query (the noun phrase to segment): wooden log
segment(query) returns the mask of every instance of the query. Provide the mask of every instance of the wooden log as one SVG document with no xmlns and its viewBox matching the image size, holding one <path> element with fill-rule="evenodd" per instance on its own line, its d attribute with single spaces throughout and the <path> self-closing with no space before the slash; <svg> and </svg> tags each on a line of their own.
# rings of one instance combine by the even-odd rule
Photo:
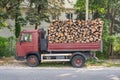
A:
<svg viewBox="0 0 120 80">
<path fill-rule="evenodd" d="M 52 22 L 50 25 L 48 29 L 48 38 L 50 43 L 83 43 L 96 42 L 101 40 L 103 25 L 103 21 L 100 20 L 102 19 L 98 19 L 94 20 L 90 20 L 86 21 L 82 20 L 82 21 L 79 20 L 75 21 L 69 20 L 63 21 L 57 20 Z"/>
</svg>

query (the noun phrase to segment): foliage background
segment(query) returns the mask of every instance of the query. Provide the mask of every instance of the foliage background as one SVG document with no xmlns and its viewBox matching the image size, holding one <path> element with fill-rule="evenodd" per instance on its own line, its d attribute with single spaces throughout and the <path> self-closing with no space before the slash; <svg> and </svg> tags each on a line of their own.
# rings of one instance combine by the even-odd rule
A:
<svg viewBox="0 0 120 80">
<path fill-rule="evenodd" d="M 1 37 L 0 38 L 0 57 L 6 56 L 10 56 L 9 53 L 9 44 L 8 39 Z"/>
<path fill-rule="evenodd" d="M 37 29 L 37 25 L 38 27 L 41 23 L 41 21 L 44 21 L 49 22 L 49 14 L 53 15 L 53 16 L 55 15 L 56 17 L 60 15 L 61 12 L 65 10 L 63 6 L 64 4 L 64 0 L 27 0 L 31 3 L 30 4 L 28 7 L 29 9 L 26 15 L 26 19 L 25 17 L 24 19 L 20 11 L 21 9 L 21 3 L 25 0 L 0 0 L 0 29 L 5 28 L 3 27 L 8 27 L 9 29 L 9 25 L 6 22 L 7 19 L 14 19 L 15 21 L 15 26 L 14 24 L 15 29 L 14 31 L 16 38 L 18 37 L 21 30 L 21 26 L 26 25 L 28 21 L 31 24 L 35 25 L 35 29 Z M 103 52 L 96 52 L 98 57 L 102 59 L 110 58 L 108 57 L 111 56 L 115 56 L 113 55 L 120 56 L 120 5 L 120 0 L 89 0 L 89 13 L 92 15 L 92 19 L 98 18 L 102 18 L 103 22 L 104 20 L 103 35 L 102 34 L 103 42 Z M 10 43 L 9 38 L 6 38 L 0 37 L 0 56 L 7 56 L 11 55 L 10 52 Z M 77 0 L 77 1 L 74 8 L 76 9 L 77 18 L 75 19 L 81 19 L 79 20 L 85 19 L 85 0 Z M 35 5 L 34 6 L 34 7 L 31 6 Z M 119 34 L 119 35 L 115 35 L 118 34 Z M 13 48 L 14 50 L 14 47 Z"/>
</svg>

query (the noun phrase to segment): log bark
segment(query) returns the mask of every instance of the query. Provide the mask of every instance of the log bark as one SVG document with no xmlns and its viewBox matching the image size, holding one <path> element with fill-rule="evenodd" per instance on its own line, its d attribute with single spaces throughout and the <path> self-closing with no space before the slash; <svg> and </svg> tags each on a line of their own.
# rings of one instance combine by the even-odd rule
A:
<svg viewBox="0 0 120 80">
<path fill-rule="evenodd" d="M 102 37 L 100 36 L 102 36 L 103 22 L 101 19 L 97 19 L 93 20 L 86 20 L 88 21 L 80 20 L 82 21 L 78 20 L 74 21 L 72 20 L 68 20 L 64 21 L 56 20 L 51 23 L 48 29 L 48 32 L 49 36 L 48 34 L 49 43 L 87 43 L 100 41 Z"/>
</svg>

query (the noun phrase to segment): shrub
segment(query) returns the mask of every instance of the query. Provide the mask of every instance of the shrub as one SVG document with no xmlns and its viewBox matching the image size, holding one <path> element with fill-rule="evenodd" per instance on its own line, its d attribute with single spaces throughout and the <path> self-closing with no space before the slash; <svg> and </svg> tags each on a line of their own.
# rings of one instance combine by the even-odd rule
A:
<svg viewBox="0 0 120 80">
<path fill-rule="evenodd" d="M 0 37 L 0 57 L 6 56 L 4 57 L 6 57 L 10 56 L 9 49 L 9 40 L 6 38 Z"/>
<path fill-rule="evenodd" d="M 103 44 L 103 52 L 98 52 L 100 51 L 95 52 L 98 54 L 96 54 L 98 58 L 103 59 L 107 59 L 108 57 L 108 53 L 110 41 L 108 40 L 113 40 L 109 38 L 111 38 L 109 35 L 109 24 L 108 26 L 109 22 L 109 21 L 105 19 L 104 21 L 103 32 L 102 38 Z"/>
<path fill-rule="evenodd" d="M 113 44 L 113 49 L 115 54 L 120 54 L 120 36 L 115 36 L 115 40 Z"/>
</svg>

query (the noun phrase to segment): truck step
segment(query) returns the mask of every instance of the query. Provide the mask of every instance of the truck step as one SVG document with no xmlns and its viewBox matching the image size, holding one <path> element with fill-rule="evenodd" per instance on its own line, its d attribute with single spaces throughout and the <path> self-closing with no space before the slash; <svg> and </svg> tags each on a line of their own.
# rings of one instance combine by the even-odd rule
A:
<svg viewBox="0 0 120 80">
<path fill-rule="evenodd" d="M 43 60 L 40 62 L 53 62 L 56 61 L 54 62 L 65 61 L 70 61 L 70 59 L 46 59 L 48 60 Z"/>
</svg>

